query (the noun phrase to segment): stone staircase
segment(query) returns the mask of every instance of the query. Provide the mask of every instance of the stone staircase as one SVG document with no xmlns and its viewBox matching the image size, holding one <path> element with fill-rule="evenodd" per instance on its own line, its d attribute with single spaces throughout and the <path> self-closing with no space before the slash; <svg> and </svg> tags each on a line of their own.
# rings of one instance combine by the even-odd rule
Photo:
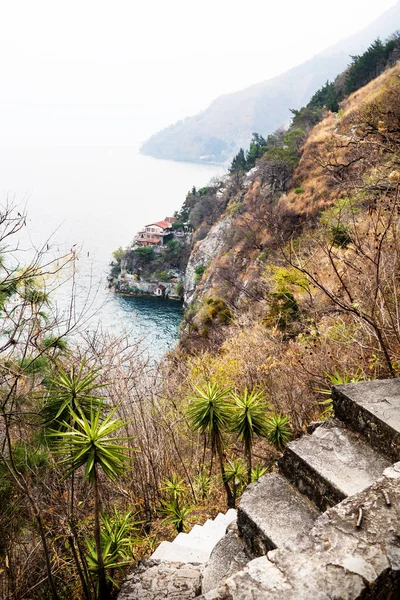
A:
<svg viewBox="0 0 400 600">
<path fill-rule="evenodd" d="M 133 587 L 139 590 L 145 576 L 152 577 L 153 588 L 147 596 L 141 590 L 139 595 L 120 595 L 120 600 L 172 598 L 214 600 L 257 600 L 266 599 L 293 600 L 304 599 L 381 600 L 400 597 L 400 463 L 392 464 L 400 459 L 400 379 L 335 386 L 333 390 L 335 418 L 313 426 L 307 434 L 289 444 L 278 464 L 279 472 L 268 474 L 247 488 L 239 504 L 236 528 L 233 523 L 225 536 L 222 528 L 235 518 L 234 511 L 201 526 L 195 526 L 189 534 L 179 534 L 173 543 L 163 542 L 152 556 L 152 560 L 136 578 Z M 155 573 L 167 564 L 171 567 L 170 579 L 180 588 L 177 593 L 156 580 Z M 188 567 L 197 583 L 191 587 L 183 583 Z"/>
<path fill-rule="evenodd" d="M 204 566 L 208 561 L 213 550 L 218 543 L 225 535 L 228 528 L 236 519 L 237 515 L 236 510 L 230 509 L 225 514 L 219 513 L 215 519 L 209 519 L 202 525 L 195 525 L 189 533 L 180 532 L 172 542 L 164 541 L 158 546 L 149 559 L 145 560 L 131 575 L 124 584 L 119 595 L 119 600 L 157 600 L 161 598 L 172 598 L 178 600 L 197 597 L 201 592 L 201 578 Z M 241 563 L 242 567 L 248 560 Z"/>
<path fill-rule="evenodd" d="M 202 525 L 195 525 L 189 533 L 179 533 L 172 542 L 165 541 L 160 544 L 156 550 L 151 556 L 151 559 L 169 562 L 196 563 L 206 563 L 210 556 L 212 551 L 217 543 L 225 534 L 228 527 L 236 518 L 236 510 L 231 509 L 225 514 L 219 513 L 214 520 L 208 520 Z"/>
</svg>

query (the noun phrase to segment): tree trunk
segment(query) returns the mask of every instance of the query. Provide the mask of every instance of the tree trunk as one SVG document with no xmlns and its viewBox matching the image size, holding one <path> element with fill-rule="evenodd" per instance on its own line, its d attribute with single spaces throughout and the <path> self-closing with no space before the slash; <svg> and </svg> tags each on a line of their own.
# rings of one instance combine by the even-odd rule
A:
<svg viewBox="0 0 400 600">
<path fill-rule="evenodd" d="M 72 535 L 68 537 L 69 543 L 73 557 L 78 573 L 82 585 L 82 589 L 86 600 L 91 600 L 91 596 L 87 584 L 76 550 L 74 540 Z"/>
<path fill-rule="evenodd" d="M 34 499 L 30 492 L 27 482 L 18 470 L 14 462 L 12 450 L 9 422 L 3 404 L 1 411 L 4 419 L 5 429 L 5 438 L 4 442 L 7 446 L 9 459 L 8 463 L 4 456 L 2 458 L 4 464 L 17 486 L 26 497 L 31 507 L 33 514 L 38 526 L 45 558 L 46 570 L 53 600 L 59 600 L 52 573 L 50 557 L 45 531 L 41 515 Z"/>
<path fill-rule="evenodd" d="M 247 458 L 248 470 L 247 474 L 248 484 L 252 483 L 251 482 L 252 463 L 252 459 L 251 444 L 246 444 L 245 450 Z"/>
<path fill-rule="evenodd" d="M 227 497 L 227 505 L 228 509 L 231 508 L 235 508 L 235 500 L 229 485 L 226 479 L 224 465 L 224 460 L 222 448 L 221 443 L 219 436 L 218 436 L 215 442 L 220 464 L 220 467 L 223 484 L 224 485 Z"/>
<path fill-rule="evenodd" d="M 101 542 L 100 515 L 100 499 L 98 485 L 98 477 L 95 465 L 94 489 L 95 503 L 95 528 L 94 533 L 97 553 L 98 567 L 99 595 L 99 600 L 110 600 L 110 593 L 107 584 L 102 551 Z"/>
<path fill-rule="evenodd" d="M 37 511 L 36 518 L 38 525 L 43 547 L 44 552 L 45 556 L 46 569 L 49 582 L 51 588 L 52 596 L 53 600 L 59 600 L 59 599 L 52 574 L 49 553 L 45 533 L 42 520 L 40 515 Z"/>
<path fill-rule="evenodd" d="M 91 589 L 95 590 L 95 586 L 91 575 L 89 571 L 87 563 L 87 559 L 82 549 L 82 545 L 77 534 L 75 524 L 71 519 L 70 525 L 72 536 L 73 541 L 77 548 L 81 566 L 83 570 L 83 574 L 85 579 L 90 598 L 92 598 Z"/>
</svg>

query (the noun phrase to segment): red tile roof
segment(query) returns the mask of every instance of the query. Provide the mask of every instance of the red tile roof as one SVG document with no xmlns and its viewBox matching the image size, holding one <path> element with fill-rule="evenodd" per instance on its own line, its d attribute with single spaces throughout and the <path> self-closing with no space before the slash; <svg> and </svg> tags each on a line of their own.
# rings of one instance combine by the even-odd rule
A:
<svg viewBox="0 0 400 600">
<path fill-rule="evenodd" d="M 172 220 L 167 220 L 165 219 L 161 221 L 151 223 L 147 225 L 145 225 L 145 227 L 154 226 L 154 225 L 159 227 L 163 229 L 166 229 L 171 227 L 173 221 L 176 219 L 170 218 Z"/>
</svg>

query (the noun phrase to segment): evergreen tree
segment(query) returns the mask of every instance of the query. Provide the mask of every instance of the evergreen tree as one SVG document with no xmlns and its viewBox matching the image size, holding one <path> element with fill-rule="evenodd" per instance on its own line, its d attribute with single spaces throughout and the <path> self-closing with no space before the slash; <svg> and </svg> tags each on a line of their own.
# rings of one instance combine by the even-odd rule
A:
<svg viewBox="0 0 400 600">
<path fill-rule="evenodd" d="M 239 152 L 238 153 L 233 159 L 229 171 L 231 174 L 240 172 L 241 171 L 246 171 L 247 169 L 247 164 L 245 154 L 243 148 L 240 148 Z"/>
<path fill-rule="evenodd" d="M 323 109 L 325 108 L 333 112 L 337 112 L 339 108 L 339 99 L 337 91 L 334 83 L 327 81 L 323 87 L 321 88 L 313 95 L 306 108 L 313 109 Z"/>
<path fill-rule="evenodd" d="M 257 159 L 261 157 L 264 153 L 267 147 L 267 141 L 264 137 L 257 133 L 253 133 L 252 138 L 249 149 L 246 154 L 246 164 L 247 170 L 252 168 L 255 164 Z"/>
<path fill-rule="evenodd" d="M 369 47 L 365 53 L 360 56 L 356 56 L 352 57 L 352 63 L 348 71 L 346 78 L 345 93 L 350 94 L 366 84 L 380 74 L 384 69 L 387 56 L 386 47 L 378 37 Z"/>
</svg>

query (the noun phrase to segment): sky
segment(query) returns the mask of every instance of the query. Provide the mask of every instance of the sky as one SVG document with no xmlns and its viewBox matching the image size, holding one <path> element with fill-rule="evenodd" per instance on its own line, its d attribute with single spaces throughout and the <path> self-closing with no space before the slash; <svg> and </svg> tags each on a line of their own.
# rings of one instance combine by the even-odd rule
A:
<svg viewBox="0 0 400 600">
<path fill-rule="evenodd" d="M 0 145 L 135 145 L 159 129 L 205 108 L 217 97 L 269 78 L 303 62 L 327 47 L 363 28 L 396 3 L 396 0 L 337 0 L 327 3 L 316 0 L 288 1 L 254 0 L 250 3 L 236 0 L 151 0 L 136 2 L 132 0 L 0 0 Z"/>
</svg>

